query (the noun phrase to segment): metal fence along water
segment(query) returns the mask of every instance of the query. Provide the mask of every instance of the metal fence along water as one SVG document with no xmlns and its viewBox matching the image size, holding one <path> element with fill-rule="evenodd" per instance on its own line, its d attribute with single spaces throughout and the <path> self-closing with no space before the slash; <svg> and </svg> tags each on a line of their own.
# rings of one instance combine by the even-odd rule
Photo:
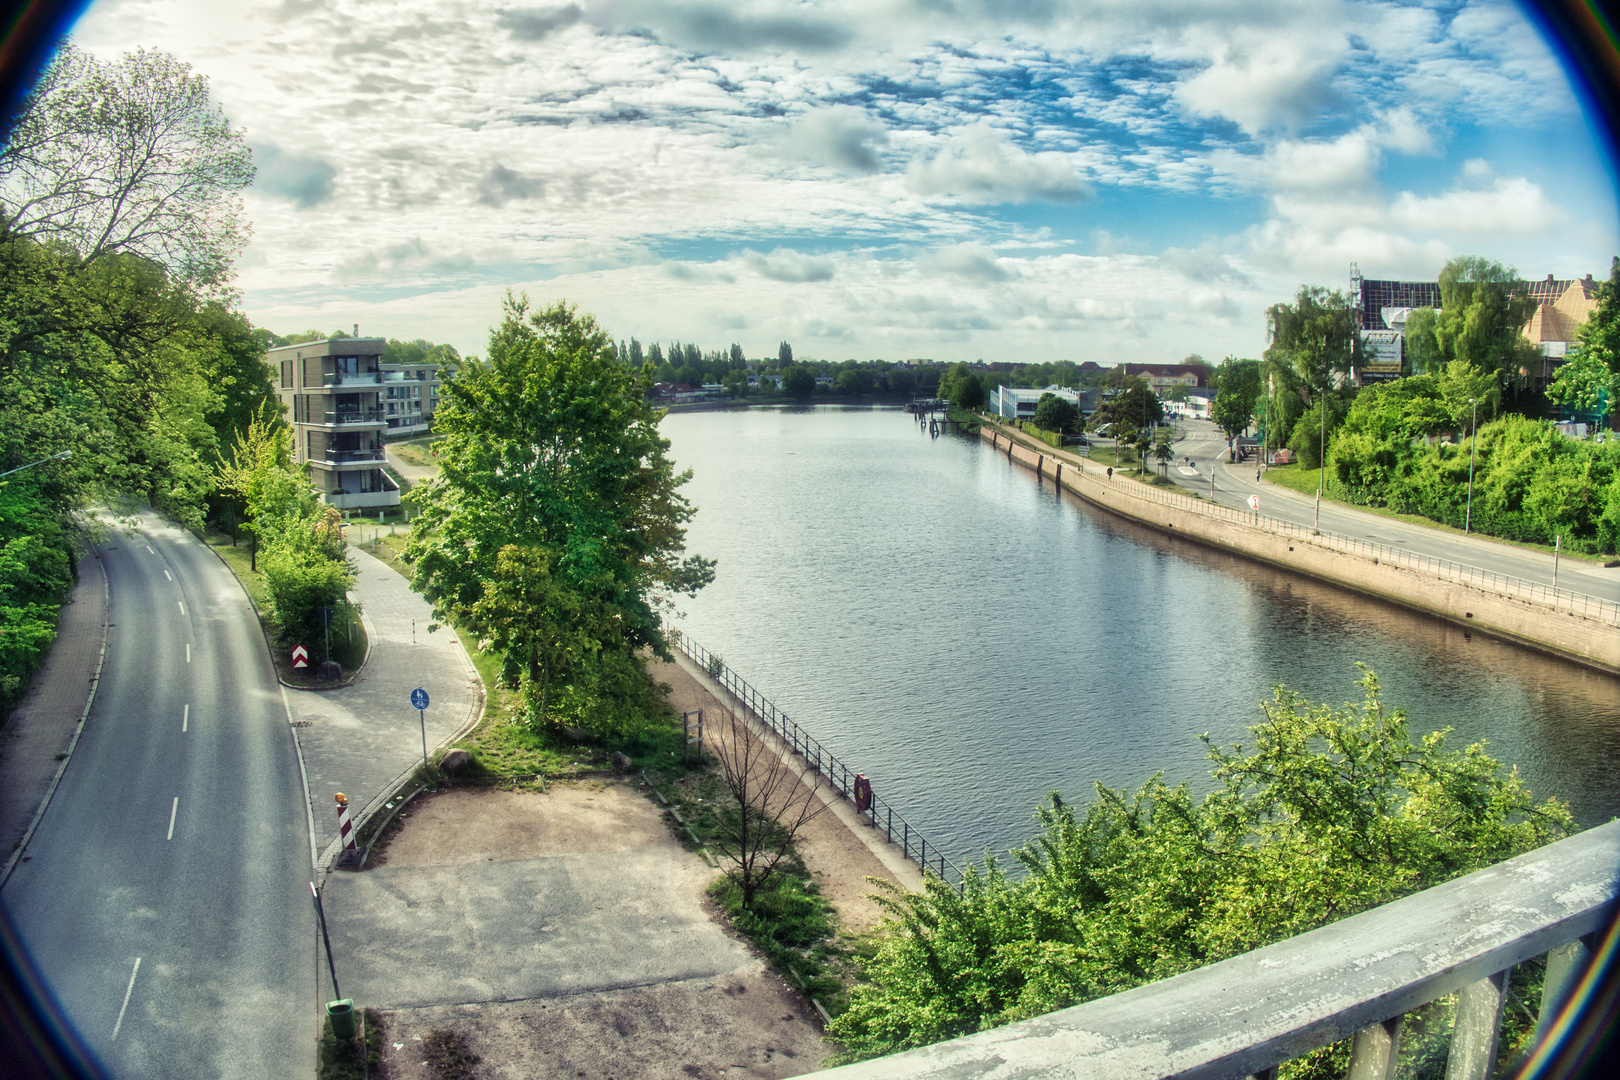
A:
<svg viewBox="0 0 1620 1080">
<path fill-rule="evenodd" d="M 745 712 L 769 729 L 840 796 L 856 804 L 856 778 L 861 775 L 831 753 L 713 653 L 676 628 L 666 631 L 671 643 L 711 676 Z M 961 890 L 964 871 L 901 815 L 876 787 L 869 789 L 870 807 L 864 812 L 872 826 L 883 829 L 888 840 L 901 848 L 906 858 Z"/>
</svg>

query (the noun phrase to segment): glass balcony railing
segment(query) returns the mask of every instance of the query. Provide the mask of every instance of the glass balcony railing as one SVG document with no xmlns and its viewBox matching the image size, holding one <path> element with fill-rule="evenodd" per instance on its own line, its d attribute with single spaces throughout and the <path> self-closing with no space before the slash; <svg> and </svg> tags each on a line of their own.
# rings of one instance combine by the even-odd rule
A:
<svg viewBox="0 0 1620 1080">
<path fill-rule="evenodd" d="M 324 412 L 322 422 L 327 425 L 362 424 L 372 424 L 384 422 L 383 411 L 373 408 L 371 409 L 349 409 L 329 410 Z"/>
<path fill-rule="evenodd" d="M 382 374 L 376 371 L 356 372 L 323 372 L 323 386 L 370 384 L 377 384 L 383 381 Z"/>
<path fill-rule="evenodd" d="M 324 451 L 323 458 L 327 463 L 342 464 L 364 462 L 380 462 L 383 458 L 383 453 L 380 447 L 349 450 L 328 449 Z"/>
</svg>

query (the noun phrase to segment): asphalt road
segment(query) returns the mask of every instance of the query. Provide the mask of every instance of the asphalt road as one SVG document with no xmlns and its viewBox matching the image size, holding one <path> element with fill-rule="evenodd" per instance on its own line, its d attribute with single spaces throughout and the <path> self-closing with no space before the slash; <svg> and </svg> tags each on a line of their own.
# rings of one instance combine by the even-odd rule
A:
<svg viewBox="0 0 1620 1080">
<path fill-rule="evenodd" d="M 1478 567 L 1549 585 L 1553 583 L 1553 556 L 1480 538 L 1466 537 L 1438 529 L 1407 523 L 1323 500 L 1320 512 L 1321 531 L 1365 540 Z M 1185 422 L 1186 437 L 1176 443 L 1176 459 L 1170 463 L 1169 475 L 1181 485 L 1207 498 L 1210 494 L 1210 473 L 1213 466 L 1215 498 L 1222 505 L 1247 509 L 1250 495 L 1260 495 L 1260 514 L 1308 527 L 1316 527 L 1314 498 L 1255 479 L 1256 463 L 1226 464 L 1226 437 L 1209 421 L 1193 420 Z M 1620 602 L 1620 568 L 1607 568 L 1572 559 L 1561 559 L 1558 570 L 1557 586 Z M 1197 476 L 1184 475 L 1179 469 L 1187 457 L 1196 463 Z"/>
<path fill-rule="evenodd" d="M 135 534 L 115 532 L 101 547 L 110 587 L 109 639 L 103 679 L 82 738 L 22 862 L 0 892 L 3 903 L 63 1011 L 90 1048 L 117 1077 L 306 1078 L 314 1075 L 316 934 L 310 894 L 311 846 L 297 759 L 280 692 L 255 617 L 236 579 L 199 540 L 148 515 Z"/>
</svg>

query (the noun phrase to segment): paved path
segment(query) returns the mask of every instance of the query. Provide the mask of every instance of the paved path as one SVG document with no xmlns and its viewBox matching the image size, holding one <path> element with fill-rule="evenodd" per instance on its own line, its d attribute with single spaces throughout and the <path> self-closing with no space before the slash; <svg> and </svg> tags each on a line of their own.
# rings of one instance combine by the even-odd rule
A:
<svg viewBox="0 0 1620 1080">
<path fill-rule="evenodd" d="M 1450 531 L 1391 518 L 1347 505 L 1324 500 L 1321 507 L 1320 530 L 1465 564 L 1543 584 L 1553 583 L 1553 555 L 1479 536 L 1466 536 Z M 1271 483 L 1255 481 L 1255 464 L 1225 464 L 1225 438 L 1209 421 L 1191 420 L 1183 424 L 1188 436 L 1176 444 L 1176 458 L 1192 457 L 1199 475 L 1171 475 L 1181 486 L 1206 498 L 1211 497 L 1210 470 L 1214 471 L 1214 500 L 1224 506 L 1247 509 L 1249 495 L 1260 494 L 1262 514 L 1311 528 L 1316 523 L 1314 499 Z M 1605 568 L 1593 563 L 1567 558 L 1559 562 L 1558 587 L 1620 601 L 1620 568 Z M 1105 467 L 1087 462 L 1067 450 L 1061 452 L 1001 425 L 992 425 L 1002 432 L 1019 437 L 1040 452 L 1096 474 Z"/>
<path fill-rule="evenodd" d="M 338 834 L 333 796 L 340 791 L 348 796 L 352 814 L 358 818 L 368 805 L 389 793 L 400 779 L 422 762 L 422 727 L 408 697 L 414 688 L 426 689 L 432 702 L 426 713 L 426 743 L 430 752 L 457 734 L 481 712 L 482 685 L 453 629 L 445 625 L 430 634 L 431 607 L 396 571 L 357 547 L 349 548 L 359 572 L 353 594 L 360 605 L 370 641 L 370 655 L 354 684 L 331 691 L 303 691 L 285 688 L 289 712 L 297 731 L 307 773 L 318 847 L 329 856 Z"/>
<path fill-rule="evenodd" d="M 0 842 L 0 866 L 8 860 L 24 836 L 61 766 L 59 756 L 67 753 L 84 712 L 101 653 L 106 619 L 107 580 L 99 550 L 80 555 L 78 566 L 80 579 L 60 613 L 56 640 L 21 701 L 0 730 Z"/>
<path fill-rule="evenodd" d="M 403 478 L 413 485 L 421 480 L 430 479 L 439 474 L 437 465 L 422 466 L 411 464 L 400 457 L 391 449 L 385 449 L 386 462 L 392 468 Z"/>
</svg>

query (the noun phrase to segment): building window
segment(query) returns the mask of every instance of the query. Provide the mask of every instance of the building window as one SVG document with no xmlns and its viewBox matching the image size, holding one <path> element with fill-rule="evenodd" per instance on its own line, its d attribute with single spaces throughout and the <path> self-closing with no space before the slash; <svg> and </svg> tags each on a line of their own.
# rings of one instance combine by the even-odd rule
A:
<svg viewBox="0 0 1620 1080">
<path fill-rule="evenodd" d="M 284 389 L 293 389 L 293 360 L 282 360 L 280 363 L 280 386 Z"/>
</svg>

